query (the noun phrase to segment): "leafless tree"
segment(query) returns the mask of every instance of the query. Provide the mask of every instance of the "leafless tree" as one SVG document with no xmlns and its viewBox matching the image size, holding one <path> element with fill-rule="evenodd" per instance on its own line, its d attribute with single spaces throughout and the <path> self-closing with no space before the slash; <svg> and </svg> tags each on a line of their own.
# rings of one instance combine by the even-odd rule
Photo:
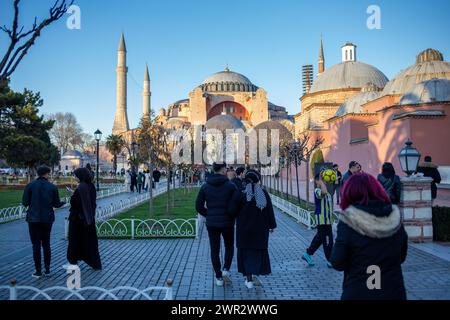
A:
<svg viewBox="0 0 450 320">
<path fill-rule="evenodd" d="M 83 131 L 75 116 L 71 112 L 63 113 L 59 112 L 55 114 L 49 115 L 49 119 L 54 121 L 54 125 L 50 131 L 50 135 L 53 141 L 62 153 L 70 149 L 84 149 L 84 147 L 90 143 L 91 136 L 87 134 L 83 133 Z"/>
<path fill-rule="evenodd" d="M 0 26 L 0 29 L 8 35 L 10 39 L 6 52 L 0 62 L 0 81 L 6 81 L 12 74 L 33 45 L 42 32 L 42 30 L 54 22 L 58 20 L 66 13 L 68 8 L 73 4 L 73 0 L 69 4 L 64 0 L 57 0 L 49 10 L 49 16 L 38 23 L 37 17 L 35 17 L 32 27 L 28 30 L 24 31 L 25 26 L 19 26 L 19 8 L 20 0 L 14 0 L 13 4 L 14 10 L 14 15 L 11 28 L 6 26 L 7 25 Z"/>
</svg>

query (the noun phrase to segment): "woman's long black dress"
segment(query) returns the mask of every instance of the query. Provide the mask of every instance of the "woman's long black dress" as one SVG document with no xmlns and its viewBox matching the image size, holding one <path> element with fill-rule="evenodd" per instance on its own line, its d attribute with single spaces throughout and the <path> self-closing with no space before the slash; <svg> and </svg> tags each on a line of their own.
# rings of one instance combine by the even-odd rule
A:
<svg viewBox="0 0 450 320">
<path fill-rule="evenodd" d="M 78 189 L 76 189 L 70 200 L 71 205 L 69 219 L 69 241 L 67 255 L 68 262 L 72 264 L 77 264 L 78 261 L 84 261 L 95 270 L 101 270 L 102 268 L 98 245 L 98 240 L 96 231 L 95 218 L 90 225 L 87 225 L 85 216 L 83 212 L 83 207 L 81 201 L 81 197 Z M 94 186 L 93 195 L 93 199 L 95 199 L 95 188 Z"/>
<path fill-rule="evenodd" d="M 277 228 L 272 204 L 268 193 L 264 191 L 267 201 L 267 206 L 262 210 L 257 207 L 255 200 L 247 202 L 245 194 L 240 191 L 236 191 L 231 202 L 230 213 L 237 214 L 236 227 L 236 237 L 237 255 L 238 271 L 245 276 L 252 275 L 267 275 L 271 273 L 271 268 L 268 250 L 269 230 Z"/>
</svg>

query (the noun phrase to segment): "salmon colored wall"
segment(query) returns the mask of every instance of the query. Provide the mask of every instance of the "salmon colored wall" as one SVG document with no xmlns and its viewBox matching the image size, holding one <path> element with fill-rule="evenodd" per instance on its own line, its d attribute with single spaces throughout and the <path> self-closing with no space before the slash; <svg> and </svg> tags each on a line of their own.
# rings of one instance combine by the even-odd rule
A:
<svg viewBox="0 0 450 320">
<path fill-rule="evenodd" d="M 394 105 L 398 103 L 400 99 L 400 96 L 384 96 L 382 97 L 377 99 L 369 102 L 365 104 L 362 106 L 366 113 L 374 113 L 388 106 L 390 106 Z"/>
</svg>

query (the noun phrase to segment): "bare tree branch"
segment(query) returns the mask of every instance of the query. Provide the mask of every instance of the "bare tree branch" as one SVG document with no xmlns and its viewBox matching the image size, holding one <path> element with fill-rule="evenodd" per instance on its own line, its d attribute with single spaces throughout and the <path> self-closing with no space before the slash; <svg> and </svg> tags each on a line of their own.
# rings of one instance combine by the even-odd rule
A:
<svg viewBox="0 0 450 320">
<path fill-rule="evenodd" d="M 0 28 L 3 32 L 7 33 L 10 38 L 10 44 L 3 58 L 0 63 L 0 79 L 8 79 L 15 70 L 29 50 L 35 43 L 36 39 L 40 36 L 43 29 L 52 23 L 58 20 L 66 13 L 68 8 L 73 4 L 73 0 L 68 5 L 65 0 L 56 0 L 56 1 L 49 11 L 49 17 L 37 24 L 37 16 L 30 30 L 23 32 L 25 26 L 22 26 L 18 31 L 18 24 L 19 6 L 20 0 L 14 0 L 14 17 L 11 30 L 5 26 L 1 27 Z M 31 37 L 21 45 L 16 48 L 20 41 L 31 35 Z"/>
</svg>

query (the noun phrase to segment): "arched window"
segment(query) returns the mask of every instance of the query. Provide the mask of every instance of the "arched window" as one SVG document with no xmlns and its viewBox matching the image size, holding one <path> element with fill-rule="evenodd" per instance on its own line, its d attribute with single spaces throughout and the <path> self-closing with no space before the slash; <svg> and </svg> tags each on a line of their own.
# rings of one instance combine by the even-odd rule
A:
<svg viewBox="0 0 450 320">
<path fill-rule="evenodd" d="M 348 61 L 348 50 L 345 50 L 345 60 Z"/>
</svg>

